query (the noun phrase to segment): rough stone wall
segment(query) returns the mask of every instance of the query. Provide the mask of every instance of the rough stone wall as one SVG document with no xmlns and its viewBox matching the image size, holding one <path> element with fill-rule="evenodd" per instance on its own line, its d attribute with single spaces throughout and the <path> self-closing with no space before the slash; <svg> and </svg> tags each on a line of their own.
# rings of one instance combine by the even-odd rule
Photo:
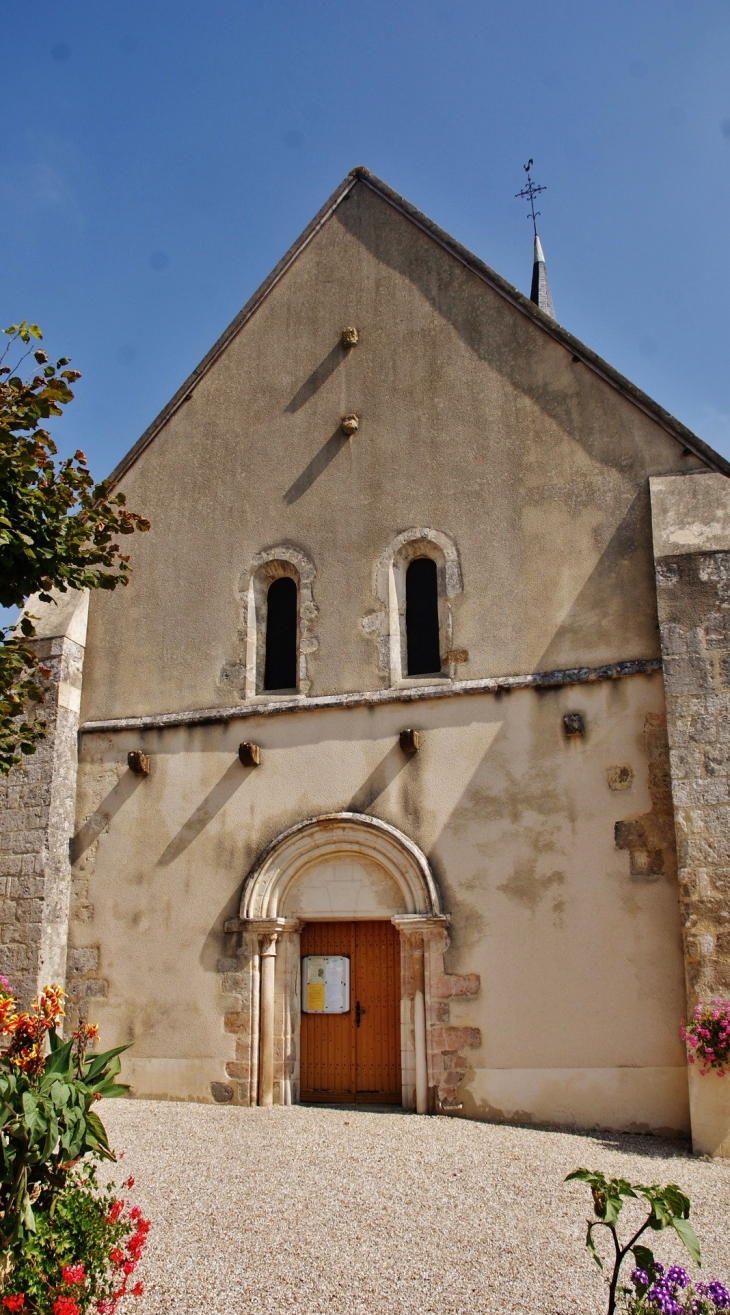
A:
<svg viewBox="0 0 730 1315">
<path fill-rule="evenodd" d="M 688 1009 L 699 1000 L 730 993 L 730 552 L 686 552 L 660 558 L 656 565 L 657 594 L 665 680 L 673 799 L 678 846 L 678 876 L 683 923 Z"/>
<path fill-rule="evenodd" d="M 618 849 L 629 850 L 631 878 L 652 882 L 664 877 L 674 879 L 676 875 L 676 852 L 669 755 L 668 751 L 666 717 L 657 713 L 647 713 L 644 719 L 644 743 L 648 759 L 648 786 L 652 806 L 650 811 L 635 817 L 621 820 L 615 824 L 615 842 Z M 621 788 L 623 783 L 619 781 L 610 788 Z"/>
<path fill-rule="evenodd" d="M 52 675 L 44 682 L 45 702 L 39 713 L 47 723 L 46 736 L 35 753 L 0 782 L 0 971 L 9 978 L 23 1003 L 28 1003 L 46 982 L 65 982 L 71 872 L 68 845 L 73 832 L 77 765 L 77 737 L 84 648 L 67 636 L 35 640 L 33 644 Z"/>
<path fill-rule="evenodd" d="M 450 944 L 449 936 L 444 929 L 435 929 L 424 935 L 424 973 L 426 989 L 426 1036 L 429 1083 L 429 1109 L 435 1113 L 442 1109 L 460 1109 L 461 1105 L 456 1104 L 459 1088 L 471 1068 L 467 1050 L 481 1046 L 481 1029 L 471 1026 L 455 1026 L 450 1023 L 450 998 L 475 996 L 481 987 L 479 974 L 446 974 L 444 966 L 444 955 Z"/>
</svg>

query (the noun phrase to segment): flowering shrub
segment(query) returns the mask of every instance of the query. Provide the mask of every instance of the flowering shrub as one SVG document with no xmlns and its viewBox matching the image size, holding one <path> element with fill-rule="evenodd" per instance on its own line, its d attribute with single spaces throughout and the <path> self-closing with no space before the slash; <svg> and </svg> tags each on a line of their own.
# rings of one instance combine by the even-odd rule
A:
<svg viewBox="0 0 730 1315">
<path fill-rule="evenodd" d="M 122 1297 L 141 1295 L 142 1285 L 134 1276 L 150 1227 L 139 1209 L 116 1197 L 114 1188 L 98 1186 L 97 1161 L 115 1161 L 102 1121 L 91 1106 L 101 1098 L 126 1094 L 129 1088 L 116 1081 L 124 1045 L 97 1055 L 87 1053 L 90 1042 L 96 1038 L 97 1028 L 83 1023 L 67 1043 L 56 1030 L 63 1013 L 63 991 L 57 986 L 46 987 L 27 1012 L 19 1011 L 6 978 L 0 978 L 0 1034 L 5 1046 L 0 1051 L 0 1315 L 18 1311 L 34 1315 L 80 1315 L 92 1309 L 102 1315 L 113 1315 Z"/>
<path fill-rule="evenodd" d="M 112 1186 L 98 1187 L 95 1163 L 69 1173 L 63 1187 L 54 1198 L 52 1210 L 35 1211 L 35 1232 L 27 1238 L 14 1258 L 13 1268 L 4 1282 L 0 1313 L 21 1311 L 25 1315 L 82 1315 L 88 1311 L 114 1315 L 123 1296 L 141 1296 L 144 1285 L 134 1277 L 151 1227 L 140 1210 L 117 1196 Z M 129 1178 L 124 1186 L 130 1189 L 135 1181 Z"/>
<path fill-rule="evenodd" d="M 55 1028 L 63 1014 L 63 991 L 57 986 L 45 987 L 28 1012 L 17 1011 L 15 998 L 5 978 L 0 978 L 0 1037 L 7 1039 L 0 1055 L 0 1257 L 35 1229 L 34 1210 L 48 1208 L 55 1193 L 61 1188 L 70 1169 L 87 1154 L 114 1161 L 104 1127 L 92 1106 L 100 1098 L 126 1094 L 129 1088 L 114 1081 L 120 1069 L 119 1054 L 128 1047 L 122 1046 L 99 1055 L 87 1056 L 88 1043 L 96 1037 L 96 1028 L 83 1024 L 65 1044 Z"/>
<path fill-rule="evenodd" d="M 730 1001 L 719 998 L 710 1003 L 701 1003 L 696 1006 L 691 1020 L 681 1026 L 681 1035 L 687 1046 L 689 1064 L 699 1063 L 700 1073 L 704 1076 L 711 1070 L 715 1070 L 720 1077 L 730 1070 Z"/>
<path fill-rule="evenodd" d="M 730 1293 L 719 1280 L 692 1282 L 684 1267 L 674 1265 L 666 1271 L 661 1263 L 655 1262 L 647 1270 L 638 1267 L 632 1271 L 631 1278 L 634 1291 L 627 1290 L 627 1310 L 630 1315 L 716 1315 L 716 1312 L 730 1309 Z"/>
<path fill-rule="evenodd" d="M 608 1284 L 608 1315 L 614 1315 L 620 1294 L 626 1295 L 631 1290 L 619 1287 L 621 1268 L 628 1255 L 632 1254 L 638 1267 L 632 1273 L 641 1275 L 653 1289 L 664 1274 L 662 1266 L 658 1265 L 650 1249 L 639 1244 L 639 1239 L 649 1229 L 656 1232 L 672 1227 L 697 1265 L 701 1264 L 699 1243 L 689 1221 L 690 1199 L 673 1183 L 665 1187 L 632 1184 L 623 1179 L 607 1179 L 604 1174 L 580 1168 L 568 1175 L 565 1181 L 576 1180 L 586 1182 L 591 1189 L 595 1218 L 588 1221 L 586 1244 L 599 1267 L 603 1270 L 603 1262 L 596 1248 L 593 1233 L 598 1228 L 606 1228 L 611 1236 L 613 1255 L 613 1268 Z M 643 1200 L 649 1205 L 649 1213 L 641 1226 L 622 1247 L 616 1227 L 625 1199 Z M 640 1312 L 652 1315 L 682 1315 L 683 1307 L 664 1306 L 660 1303 L 670 1299 L 657 1287 L 651 1305 L 629 1305 L 631 1315 Z M 641 1292 L 636 1285 L 632 1299 L 635 1303 L 647 1299 L 647 1286 Z M 688 1315 L 706 1315 L 702 1307 L 696 1309 L 687 1306 Z M 685 1273 L 676 1266 L 670 1273 Z"/>
</svg>

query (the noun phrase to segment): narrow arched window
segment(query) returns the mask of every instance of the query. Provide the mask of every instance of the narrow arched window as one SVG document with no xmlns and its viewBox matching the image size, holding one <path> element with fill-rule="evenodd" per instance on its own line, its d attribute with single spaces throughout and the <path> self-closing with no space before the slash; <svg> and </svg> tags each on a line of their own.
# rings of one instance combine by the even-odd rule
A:
<svg viewBox="0 0 730 1315">
<path fill-rule="evenodd" d="M 437 567 L 435 561 L 427 557 L 418 557 L 411 562 L 406 573 L 406 614 L 407 670 L 409 676 L 441 673 L 441 665 L 439 625 Z"/>
<path fill-rule="evenodd" d="M 298 589 L 294 579 L 284 576 L 274 580 L 269 587 L 267 593 L 266 637 L 264 683 L 264 690 L 297 689 Z"/>
</svg>

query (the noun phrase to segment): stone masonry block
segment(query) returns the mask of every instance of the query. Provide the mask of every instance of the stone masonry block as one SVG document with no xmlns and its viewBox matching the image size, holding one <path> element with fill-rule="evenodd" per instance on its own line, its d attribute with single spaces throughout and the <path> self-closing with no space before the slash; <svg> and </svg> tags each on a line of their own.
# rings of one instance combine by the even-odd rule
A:
<svg viewBox="0 0 730 1315">
<path fill-rule="evenodd" d="M 476 1027 L 447 1026 L 443 1029 L 444 1039 L 443 1051 L 456 1051 L 465 1047 L 472 1048 L 481 1046 L 481 1030 Z"/>
<path fill-rule="evenodd" d="M 99 964 L 99 947 L 88 947 L 86 948 L 71 948 L 68 953 L 68 966 L 69 972 L 81 975 L 97 971 Z"/>
<path fill-rule="evenodd" d="M 674 789 L 674 797 L 676 805 L 719 804 L 730 800 L 727 780 L 721 778 L 684 781 L 675 782 Z"/>
<path fill-rule="evenodd" d="M 711 613 L 706 619 L 704 626 L 704 635 L 706 647 L 718 649 L 730 647 L 730 613 L 726 612 Z"/>
<path fill-rule="evenodd" d="M 238 1011 L 231 1011 L 224 1014 L 224 1031 L 234 1033 L 245 1031 L 248 1025 L 248 1021 L 246 1015 Z"/>
<path fill-rule="evenodd" d="M 705 748 L 703 765 L 705 774 L 711 776 L 727 775 L 730 767 L 730 751 L 728 746 L 717 745 Z"/>
<path fill-rule="evenodd" d="M 674 780 L 683 780 L 690 779 L 694 776 L 703 774 L 704 758 L 704 747 L 698 744 L 694 744 L 679 748 L 670 749 L 671 774 Z"/>
<path fill-rule="evenodd" d="M 243 1063 L 236 1061 L 228 1061 L 225 1066 L 226 1075 L 235 1080 L 246 1082 L 250 1080 L 251 1076 L 251 1068 L 249 1064 Z"/>
<path fill-rule="evenodd" d="M 664 667 L 666 678 L 670 683 L 674 692 L 690 694 L 696 691 L 712 691 L 714 684 L 714 672 L 711 662 L 705 658 L 700 656 L 690 655 L 685 657 L 669 656 L 664 659 Z"/>
<path fill-rule="evenodd" d="M 662 649 L 663 654 L 672 656 L 685 654 L 687 647 L 685 633 L 682 627 L 678 623 L 668 622 L 661 625 L 660 629 Z"/>
</svg>

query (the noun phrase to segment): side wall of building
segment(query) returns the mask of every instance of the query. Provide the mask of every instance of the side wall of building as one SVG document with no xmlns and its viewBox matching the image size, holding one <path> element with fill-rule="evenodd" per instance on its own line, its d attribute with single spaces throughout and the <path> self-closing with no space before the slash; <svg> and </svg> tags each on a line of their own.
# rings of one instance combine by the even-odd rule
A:
<svg viewBox="0 0 730 1315">
<path fill-rule="evenodd" d="M 44 689 L 44 702 L 30 713 L 46 722 L 45 738 L 39 742 L 37 749 L 0 781 L 0 970 L 10 981 L 25 1007 L 47 982 L 65 983 L 71 874 L 69 846 L 74 830 L 76 803 L 77 742 L 89 596 L 69 590 L 46 606 L 31 598 L 27 610 L 36 617 L 36 639 L 31 642 L 48 673 L 40 682 Z"/>
<path fill-rule="evenodd" d="M 673 799 L 678 841 L 680 906 L 682 914 L 688 1007 L 730 996 L 730 481 L 722 475 L 703 474 L 684 479 L 658 478 L 651 481 L 657 592 L 666 694 Z M 696 1068 L 690 1068 L 693 1145 L 699 1153 L 730 1155 L 730 1094 L 727 1081 L 712 1073 L 701 1077 Z"/>
</svg>

